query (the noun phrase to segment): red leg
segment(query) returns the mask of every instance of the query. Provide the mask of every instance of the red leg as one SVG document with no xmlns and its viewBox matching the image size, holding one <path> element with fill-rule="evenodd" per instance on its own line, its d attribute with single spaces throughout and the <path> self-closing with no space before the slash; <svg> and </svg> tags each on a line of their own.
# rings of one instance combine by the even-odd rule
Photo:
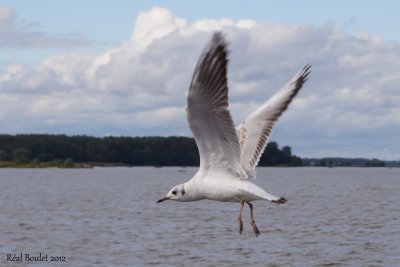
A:
<svg viewBox="0 0 400 267">
<path fill-rule="evenodd" d="M 237 221 L 239 228 L 239 233 L 241 234 L 243 230 L 242 214 L 244 203 L 244 201 L 240 199 L 238 199 L 240 203 L 240 207 L 237 219 Z"/>
<path fill-rule="evenodd" d="M 249 202 L 245 202 L 249 205 L 251 217 L 251 223 L 253 230 L 257 237 L 260 235 L 260 232 L 255 222 L 254 218 L 253 209 L 253 205 Z"/>
</svg>

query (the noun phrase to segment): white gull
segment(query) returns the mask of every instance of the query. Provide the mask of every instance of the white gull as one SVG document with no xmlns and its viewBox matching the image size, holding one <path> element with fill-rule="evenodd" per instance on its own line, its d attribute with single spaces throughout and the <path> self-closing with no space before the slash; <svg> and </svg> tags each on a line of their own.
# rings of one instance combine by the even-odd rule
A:
<svg viewBox="0 0 400 267">
<path fill-rule="evenodd" d="M 251 201 L 258 200 L 265 200 L 284 205 L 288 201 L 284 198 L 276 196 L 267 192 L 248 180 L 248 177 L 255 177 L 255 169 L 266 146 L 274 125 L 304 84 L 310 72 L 311 65 L 307 65 L 273 96 L 259 108 L 252 113 L 235 129 L 231 115 L 228 109 L 227 64 L 227 45 L 222 33 L 216 32 L 200 57 L 194 72 L 190 86 L 187 101 L 187 118 L 198 148 L 200 156 L 200 166 L 198 171 L 188 182 L 174 186 L 158 203 L 167 200 L 172 200 L 185 202 L 206 199 L 227 202 L 240 202 L 240 207 L 238 216 L 239 234 L 243 231 L 242 212 L 245 201 L 250 207 L 251 223 L 254 233 L 259 236 L 260 232 L 254 221 L 253 208 Z"/>
</svg>

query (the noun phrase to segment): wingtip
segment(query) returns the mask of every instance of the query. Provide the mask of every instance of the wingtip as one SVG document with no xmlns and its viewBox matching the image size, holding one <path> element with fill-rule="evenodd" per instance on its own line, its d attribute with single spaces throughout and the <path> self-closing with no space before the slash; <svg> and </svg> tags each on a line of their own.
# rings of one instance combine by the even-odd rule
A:
<svg viewBox="0 0 400 267">
<path fill-rule="evenodd" d="M 313 66 L 309 63 L 307 64 L 303 67 L 303 68 L 300 73 L 300 77 L 302 78 L 304 84 L 308 79 L 308 77 L 311 72 L 311 67 Z"/>
<path fill-rule="evenodd" d="M 218 52 L 222 52 L 225 58 L 226 58 L 229 53 L 228 48 L 227 50 L 228 43 L 225 37 L 225 34 L 221 31 L 215 31 L 212 36 L 211 39 L 203 51 L 202 55 L 199 60 L 198 63 L 199 64 L 206 58 Z"/>
<path fill-rule="evenodd" d="M 225 34 L 221 31 L 215 31 L 212 37 L 212 43 L 221 44 L 226 45 L 226 41 Z"/>
<path fill-rule="evenodd" d="M 199 75 L 202 75 L 206 77 L 210 75 L 213 71 L 215 66 L 221 67 L 219 65 L 214 63 L 213 59 L 217 59 L 221 62 L 224 67 L 226 72 L 226 67 L 228 60 L 228 56 L 229 52 L 227 48 L 228 43 L 226 42 L 224 34 L 220 31 L 215 31 L 212 36 L 209 42 L 208 42 L 199 58 L 192 77 L 191 88 L 195 82 L 199 79 Z"/>
<path fill-rule="evenodd" d="M 207 47 L 205 50 L 206 51 L 213 51 L 218 49 L 222 49 L 226 54 L 229 54 L 229 49 L 228 51 L 227 47 L 229 44 L 227 40 L 226 39 L 226 35 L 221 31 L 215 31 L 213 34 L 208 46 Z"/>
<path fill-rule="evenodd" d="M 303 73 L 307 74 L 308 75 L 311 71 L 311 69 L 312 65 L 308 63 L 309 64 L 306 64 L 303 68 Z"/>
</svg>

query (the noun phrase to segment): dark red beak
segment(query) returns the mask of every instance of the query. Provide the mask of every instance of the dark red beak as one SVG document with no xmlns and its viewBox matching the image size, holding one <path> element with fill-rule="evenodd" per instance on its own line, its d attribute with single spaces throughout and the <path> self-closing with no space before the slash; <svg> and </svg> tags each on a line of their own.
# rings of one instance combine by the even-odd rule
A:
<svg viewBox="0 0 400 267">
<path fill-rule="evenodd" d="M 157 201 L 157 203 L 164 202 L 162 201 L 168 200 L 171 198 L 169 197 L 165 197 Z"/>
</svg>

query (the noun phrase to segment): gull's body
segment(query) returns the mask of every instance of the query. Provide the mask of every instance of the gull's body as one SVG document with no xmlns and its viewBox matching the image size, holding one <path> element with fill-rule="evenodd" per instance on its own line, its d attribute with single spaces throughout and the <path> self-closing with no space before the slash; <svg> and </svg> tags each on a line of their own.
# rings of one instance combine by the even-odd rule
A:
<svg viewBox="0 0 400 267">
<path fill-rule="evenodd" d="M 255 176 L 255 169 L 268 141 L 273 126 L 303 85 L 307 78 L 310 66 L 306 66 L 273 96 L 258 109 L 252 113 L 235 129 L 228 107 L 228 91 L 226 74 L 227 70 L 227 56 L 226 43 L 221 33 L 216 32 L 210 43 L 201 56 L 195 69 L 189 91 L 187 102 L 187 116 L 189 125 L 199 150 L 200 158 L 200 164 L 199 171 L 187 182 L 173 187 L 166 196 L 158 201 L 170 200 L 183 201 L 195 201 L 205 199 L 227 202 L 237 202 L 241 203 L 238 219 L 240 234 L 243 228 L 241 217 L 243 206 L 245 202 L 249 205 L 251 212 L 251 222 L 254 231 L 258 237 L 260 233 L 254 221 L 252 204 L 250 202 L 256 200 L 265 200 L 280 204 L 286 203 L 286 199 L 268 193 L 247 179 Z"/>
<path fill-rule="evenodd" d="M 208 173 L 201 170 L 199 170 L 193 178 L 184 184 L 183 188 L 185 191 L 185 196 L 179 201 L 193 201 L 205 199 L 227 202 L 238 202 L 238 199 L 242 199 L 243 201 L 248 202 L 255 200 L 261 200 L 263 199 L 272 201 L 274 200 L 278 201 L 280 198 L 277 197 L 268 193 L 250 181 L 243 179 L 239 179 L 229 171 L 219 170 L 213 171 Z"/>
</svg>

